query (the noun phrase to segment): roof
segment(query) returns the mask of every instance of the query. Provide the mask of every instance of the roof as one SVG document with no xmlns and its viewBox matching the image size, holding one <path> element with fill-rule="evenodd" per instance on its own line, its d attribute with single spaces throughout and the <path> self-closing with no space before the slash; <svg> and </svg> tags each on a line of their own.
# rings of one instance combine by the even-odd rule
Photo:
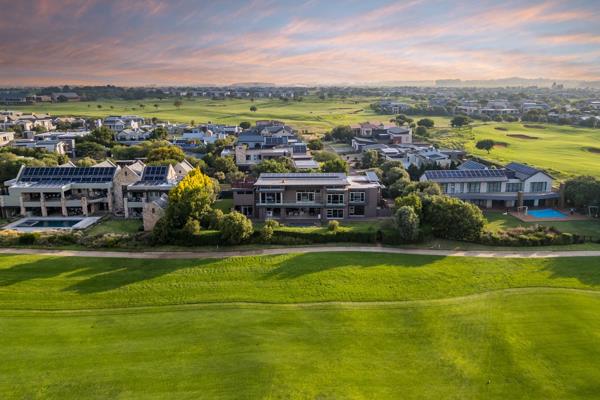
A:
<svg viewBox="0 0 600 400">
<path fill-rule="evenodd" d="M 18 176 L 17 183 L 54 183 L 58 184 L 67 183 L 97 183 L 112 182 L 117 167 L 29 167 L 25 167 Z"/>
<path fill-rule="evenodd" d="M 504 181 L 509 180 L 505 169 L 472 169 L 470 170 L 427 170 L 424 174 L 427 179 L 433 181 L 440 182 L 473 181 Z"/>
<path fill-rule="evenodd" d="M 487 166 L 478 162 L 471 160 L 467 160 L 457 168 L 460 170 L 474 170 L 487 169 Z"/>
<path fill-rule="evenodd" d="M 520 163 L 518 163 L 514 162 L 507 165 L 506 168 L 510 170 L 515 172 L 517 176 L 521 179 L 526 179 L 542 171 L 528 166 Z"/>
<path fill-rule="evenodd" d="M 332 185 L 336 186 L 349 184 L 345 173 L 262 173 L 259 177 L 254 186 L 269 185 L 303 186 L 318 185 Z"/>
<path fill-rule="evenodd" d="M 146 166 L 143 171 L 141 182 L 152 182 L 167 181 L 168 177 L 168 166 Z"/>
</svg>

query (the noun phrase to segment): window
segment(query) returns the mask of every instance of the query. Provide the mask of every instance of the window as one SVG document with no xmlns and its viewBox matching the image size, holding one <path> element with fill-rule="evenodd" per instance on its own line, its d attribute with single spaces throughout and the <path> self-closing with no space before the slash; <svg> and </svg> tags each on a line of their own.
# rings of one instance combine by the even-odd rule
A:
<svg viewBox="0 0 600 400">
<path fill-rule="evenodd" d="M 261 193 L 260 200 L 261 198 L 261 203 L 266 204 L 276 204 L 281 203 L 281 193 Z"/>
<path fill-rule="evenodd" d="M 470 193 L 479 193 L 480 191 L 480 182 L 472 182 L 467 184 L 467 192 Z"/>
<path fill-rule="evenodd" d="M 501 192 L 501 182 L 488 182 L 487 185 L 487 192 L 494 193 L 495 193 Z"/>
<path fill-rule="evenodd" d="M 326 211 L 326 215 L 328 219 L 341 218 L 345 217 L 344 216 L 344 214 L 343 209 L 327 209 Z"/>
<path fill-rule="evenodd" d="M 531 182 L 531 192 L 545 192 L 547 189 L 547 182 Z"/>
<path fill-rule="evenodd" d="M 365 192 L 350 192 L 349 197 L 350 195 L 350 202 L 353 203 L 364 203 L 365 201 Z"/>
<path fill-rule="evenodd" d="M 296 202 L 301 203 L 314 202 L 315 200 L 315 192 L 301 191 L 297 191 L 296 194 Z"/>
<path fill-rule="evenodd" d="M 365 214 L 365 206 L 361 205 L 356 205 L 354 206 L 350 206 L 349 209 L 349 215 L 354 216 L 364 216 Z"/>
<path fill-rule="evenodd" d="M 328 194 L 327 197 L 327 204 L 343 204 L 344 202 L 344 194 Z"/>
<path fill-rule="evenodd" d="M 523 190 L 523 186 L 522 183 L 507 183 L 506 188 L 506 192 L 518 192 Z"/>
</svg>

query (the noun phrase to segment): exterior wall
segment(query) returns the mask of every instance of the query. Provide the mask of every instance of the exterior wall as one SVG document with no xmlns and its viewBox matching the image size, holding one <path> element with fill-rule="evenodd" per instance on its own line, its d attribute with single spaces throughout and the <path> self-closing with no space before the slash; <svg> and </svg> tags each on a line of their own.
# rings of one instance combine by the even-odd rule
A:
<svg viewBox="0 0 600 400">
<path fill-rule="evenodd" d="M 123 212 L 125 209 L 123 187 L 134 183 L 139 181 L 141 178 L 137 173 L 133 171 L 127 166 L 125 166 L 117 172 L 114 180 L 113 187 L 114 197 L 113 195 L 114 203 L 114 208 L 115 212 Z"/>
<path fill-rule="evenodd" d="M 547 191 L 551 191 L 553 181 L 552 178 L 545 174 L 540 172 L 537 173 L 526 180 L 524 182 L 524 192 L 528 192 L 526 193 L 532 192 L 532 187 L 531 183 L 536 182 L 545 182 L 546 184 Z"/>
<path fill-rule="evenodd" d="M 154 227 L 158 221 L 165 213 L 164 209 L 154 202 L 146 203 L 145 202 L 142 213 L 144 231 L 151 231 Z"/>
</svg>

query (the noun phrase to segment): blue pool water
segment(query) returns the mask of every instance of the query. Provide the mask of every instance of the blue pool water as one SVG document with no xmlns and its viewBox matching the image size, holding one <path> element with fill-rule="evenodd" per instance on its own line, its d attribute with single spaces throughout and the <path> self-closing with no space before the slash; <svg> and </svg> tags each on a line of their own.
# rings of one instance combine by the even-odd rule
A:
<svg viewBox="0 0 600 400">
<path fill-rule="evenodd" d="M 82 219 L 76 219 L 54 220 L 44 220 L 32 219 L 30 218 L 17 225 L 17 227 L 28 228 L 38 227 L 49 228 L 67 228 L 72 227 L 78 223 L 82 221 Z"/>
<path fill-rule="evenodd" d="M 532 210 L 528 211 L 528 215 L 529 215 L 535 218 L 567 218 L 567 215 L 564 214 L 556 210 L 552 209 L 541 209 L 539 210 Z"/>
</svg>

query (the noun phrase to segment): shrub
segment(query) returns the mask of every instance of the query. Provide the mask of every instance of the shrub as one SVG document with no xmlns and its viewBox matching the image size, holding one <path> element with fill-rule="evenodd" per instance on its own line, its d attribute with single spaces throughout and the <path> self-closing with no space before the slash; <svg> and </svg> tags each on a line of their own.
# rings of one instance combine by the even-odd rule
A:
<svg viewBox="0 0 600 400">
<path fill-rule="evenodd" d="M 268 243 L 270 242 L 273 237 L 274 232 L 274 228 L 271 226 L 266 224 L 261 228 L 260 233 L 260 237 L 263 242 Z"/>
<path fill-rule="evenodd" d="M 21 245 L 32 245 L 36 243 L 39 239 L 41 235 L 39 233 L 35 232 L 31 232 L 29 233 L 21 233 L 18 237 L 18 244 Z"/>
<path fill-rule="evenodd" d="M 332 220 L 328 222 L 328 230 L 334 232 L 338 231 L 339 229 L 339 221 L 335 220 Z"/>
<path fill-rule="evenodd" d="M 404 206 L 408 206 L 412 208 L 419 217 L 420 217 L 422 213 L 423 205 L 421 198 L 415 193 L 411 193 L 407 196 L 397 197 L 395 200 L 395 209 L 399 209 Z"/>
<path fill-rule="evenodd" d="M 223 210 L 218 209 L 213 209 L 205 215 L 203 223 L 204 226 L 211 230 L 219 230 L 221 226 L 224 216 Z"/>
<path fill-rule="evenodd" d="M 455 198 L 444 196 L 434 196 L 423 213 L 425 219 L 431 226 L 433 235 L 439 238 L 458 240 L 467 240 L 474 241 L 479 239 L 486 221 L 480 209 L 474 205 Z"/>
<path fill-rule="evenodd" d="M 191 235 L 199 234 L 200 230 L 201 232 L 201 227 L 199 221 L 195 219 L 191 218 L 189 218 L 185 225 L 184 224 L 183 230 L 186 234 Z"/>
<path fill-rule="evenodd" d="M 224 216 L 221 225 L 221 237 L 226 243 L 233 244 L 238 244 L 249 238 L 253 232 L 252 222 L 244 215 L 235 211 Z"/>
<path fill-rule="evenodd" d="M 419 235 L 419 218 L 413 207 L 407 206 L 401 206 L 396 213 L 395 220 L 399 238 L 404 241 L 411 242 L 417 240 Z"/>
</svg>

